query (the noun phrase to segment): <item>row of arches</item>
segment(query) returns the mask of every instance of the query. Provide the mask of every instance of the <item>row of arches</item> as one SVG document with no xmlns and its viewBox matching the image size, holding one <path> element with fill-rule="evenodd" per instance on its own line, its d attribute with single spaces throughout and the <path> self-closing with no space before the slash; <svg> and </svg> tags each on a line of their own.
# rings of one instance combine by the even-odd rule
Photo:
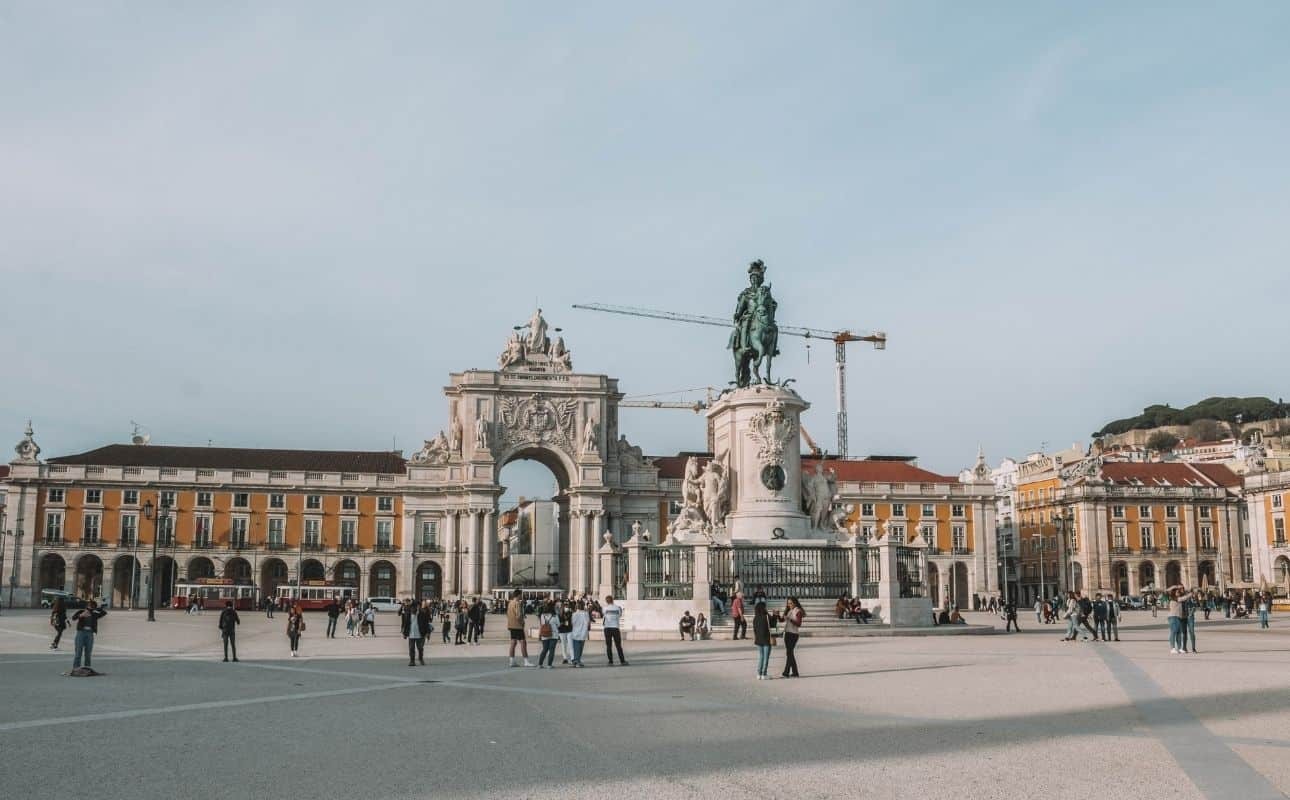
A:
<svg viewBox="0 0 1290 800">
<path fill-rule="evenodd" d="M 1167 562 L 1162 573 L 1153 561 L 1147 560 L 1139 564 L 1134 575 L 1136 583 L 1130 580 L 1130 568 L 1127 562 L 1117 561 L 1112 564 L 1112 575 L 1117 592 L 1121 595 L 1137 594 L 1149 587 L 1160 589 L 1177 585 L 1189 585 L 1217 587 L 1215 562 L 1209 560 L 1199 562 L 1197 574 L 1194 581 L 1185 576 L 1182 562 L 1175 560 Z"/>
<path fill-rule="evenodd" d="M 104 585 L 106 571 L 103 559 L 94 554 L 83 554 L 70 565 L 59 553 L 46 553 L 40 559 L 38 573 L 39 589 L 68 590 L 80 597 L 108 598 L 113 608 L 146 603 L 146 567 L 132 555 L 124 554 L 111 560 L 111 586 Z M 179 582 L 221 577 L 244 583 L 256 583 L 263 596 L 274 596 L 279 586 L 289 582 L 289 568 L 287 562 L 279 558 L 269 558 L 260 562 L 258 577 L 251 562 L 243 557 L 229 558 L 218 570 L 214 560 L 205 556 L 191 557 L 182 568 L 172 556 L 158 556 L 156 567 L 158 597 L 170 600 Z M 387 559 L 369 564 L 365 581 L 362 568 L 354 560 L 344 559 L 334 564 L 329 571 L 318 559 L 305 559 L 300 563 L 301 581 L 332 581 L 338 584 L 364 587 L 367 596 L 393 597 L 398 595 L 398 569 Z M 434 561 L 422 561 L 415 566 L 413 592 L 417 597 L 434 599 L 442 595 L 442 566 Z"/>
<path fill-rule="evenodd" d="M 928 579 L 933 607 L 942 608 L 942 568 L 947 585 L 944 598 L 957 608 L 966 609 L 971 608 L 971 590 L 968 565 L 964 562 L 958 561 L 951 564 L 939 565 L 935 562 L 929 560 L 927 565 Z"/>
</svg>

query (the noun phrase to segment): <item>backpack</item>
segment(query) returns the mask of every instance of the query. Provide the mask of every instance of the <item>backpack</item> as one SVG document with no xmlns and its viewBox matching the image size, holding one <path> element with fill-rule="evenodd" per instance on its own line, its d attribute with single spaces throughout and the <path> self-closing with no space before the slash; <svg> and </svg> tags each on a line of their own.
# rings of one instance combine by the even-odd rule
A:
<svg viewBox="0 0 1290 800">
<path fill-rule="evenodd" d="M 1078 602 L 1081 615 L 1086 616 L 1092 613 L 1092 602 L 1086 597 L 1082 597 Z"/>
</svg>

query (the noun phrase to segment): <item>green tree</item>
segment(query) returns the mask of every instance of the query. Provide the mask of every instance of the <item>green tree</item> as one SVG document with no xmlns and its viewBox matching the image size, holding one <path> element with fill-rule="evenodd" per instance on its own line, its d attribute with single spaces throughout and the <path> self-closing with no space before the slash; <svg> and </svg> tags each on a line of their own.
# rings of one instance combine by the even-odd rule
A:
<svg viewBox="0 0 1290 800">
<path fill-rule="evenodd" d="M 1148 448 L 1154 451 L 1161 452 L 1171 451 L 1179 442 L 1179 438 L 1173 434 L 1166 431 L 1156 431 L 1150 435 L 1146 444 Z"/>
</svg>

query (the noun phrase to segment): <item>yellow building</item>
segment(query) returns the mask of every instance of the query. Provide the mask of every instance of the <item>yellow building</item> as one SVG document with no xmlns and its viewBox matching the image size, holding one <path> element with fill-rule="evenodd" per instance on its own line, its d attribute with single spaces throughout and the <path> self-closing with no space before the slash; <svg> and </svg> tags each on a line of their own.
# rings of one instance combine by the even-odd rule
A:
<svg viewBox="0 0 1290 800">
<path fill-rule="evenodd" d="M 1257 586 L 1267 582 L 1278 597 L 1290 596 L 1290 537 L 1287 533 L 1286 507 L 1290 502 L 1290 470 L 1248 474 L 1244 479 L 1245 510 L 1248 520 L 1249 539 L 1252 547 L 1252 560 L 1251 579 Z"/>
</svg>

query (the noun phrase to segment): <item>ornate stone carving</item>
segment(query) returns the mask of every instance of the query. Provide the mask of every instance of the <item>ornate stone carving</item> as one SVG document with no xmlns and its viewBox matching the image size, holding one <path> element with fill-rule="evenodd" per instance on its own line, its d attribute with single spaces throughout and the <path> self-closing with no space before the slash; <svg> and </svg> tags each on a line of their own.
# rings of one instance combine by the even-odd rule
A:
<svg viewBox="0 0 1290 800">
<path fill-rule="evenodd" d="M 452 455 L 460 455 L 462 450 L 462 443 L 463 435 L 462 426 L 455 406 L 454 406 L 450 423 L 449 442 L 449 450 Z"/>
<path fill-rule="evenodd" d="M 560 335 L 552 340 L 548 334 L 548 325 L 539 308 L 526 324 L 516 327 L 507 340 L 505 348 L 498 358 L 499 369 L 536 372 L 572 372 L 571 354 Z M 554 332 L 559 332 L 561 328 L 553 328 Z"/>
<path fill-rule="evenodd" d="M 481 416 L 476 418 L 475 423 L 475 449 L 480 452 L 488 452 L 490 449 L 490 439 L 489 422 Z"/>
<path fill-rule="evenodd" d="M 507 448 L 538 444 L 543 444 L 557 447 L 571 455 L 575 453 L 574 438 L 575 416 L 577 401 L 573 399 L 554 400 L 535 393 L 526 398 L 502 397 L 499 402 L 502 417 L 501 446 Z"/>
<path fill-rule="evenodd" d="M 28 420 L 24 433 L 24 437 L 14 448 L 17 457 L 10 464 L 35 464 L 39 463 L 38 455 L 42 451 L 33 438 L 34 434 L 31 421 Z"/>
<path fill-rule="evenodd" d="M 728 465 L 716 459 L 709 460 L 705 468 L 700 469 L 697 457 L 690 456 L 687 462 L 682 484 L 682 509 L 670 526 L 671 532 L 683 541 L 702 537 L 712 540 L 725 538 L 725 522 L 729 509 L 729 497 L 730 485 Z"/>
<path fill-rule="evenodd" d="M 837 494 L 837 482 L 836 471 L 819 466 L 814 472 L 802 471 L 802 496 L 803 506 L 813 528 L 820 530 L 836 530 L 835 517 L 833 513 L 833 504 Z"/>
<path fill-rule="evenodd" d="M 417 465 L 436 465 L 445 464 L 449 461 L 450 453 L 449 441 L 442 429 L 433 440 L 425 440 L 423 447 L 409 459 L 409 463 Z"/>
<path fill-rule="evenodd" d="M 795 421 L 784 410 L 784 403 L 777 398 L 768 403 L 766 409 L 754 415 L 749 426 L 749 432 L 758 445 L 757 459 L 762 466 L 782 466 L 784 462 L 784 451 L 789 442 L 793 440 L 797 434 Z"/>
<path fill-rule="evenodd" d="M 615 444 L 615 448 L 620 465 L 629 468 L 640 468 L 652 465 L 652 460 L 645 457 L 641 448 L 630 443 L 625 435 L 621 435 Z"/>
<path fill-rule="evenodd" d="M 594 417 L 589 417 L 585 423 L 583 429 L 583 434 L 581 444 L 581 454 L 584 456 L 599 457 L 598 437 L 599 427 L 597 422 Z"/>
<path fill-rule="evenodd" d="M 1074 483 L 1102 483 L 1101 471 L 1104 461 L 1101 456 L 1091 456 L 1064 468 L 1059 471 L 1059 476 L 1061 480 Z"/>
<path fill-rule="evenodd" d="M 551 367 L 557 371 L 572 372 L 571 354 L 566 347 L 563 338 L 558 335 L 552 346 L 550 355 Z"/>
<path fill-rule="evenodd" d="M 728 510 L 730 481 L 727 467 L 715 458 L 708 462 L 702 477 L 702 492 L 703 510 L 710 528 L 723 527 Z"/>
</svg>

